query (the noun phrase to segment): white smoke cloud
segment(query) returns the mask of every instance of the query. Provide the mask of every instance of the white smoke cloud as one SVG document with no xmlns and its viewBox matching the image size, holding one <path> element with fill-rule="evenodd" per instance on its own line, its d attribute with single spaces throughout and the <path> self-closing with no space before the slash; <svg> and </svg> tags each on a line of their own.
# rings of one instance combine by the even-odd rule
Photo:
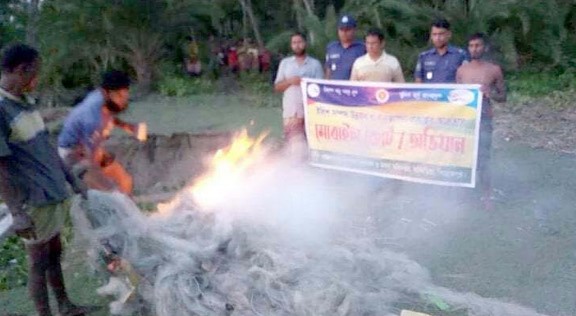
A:
<svg viewBox="0 0 576 316">
<path fill-rule="evenodd" d="M 540 314 L 530 309 L 468 293 L 459 293 L 433 284 L 427 270 L 403 254 L 395 252 L 376 242 L 384 236 L 392 238 L 416 236 L 417 232 L 404 230 L 383 232 L 365 228 L 375 219 L 363 212 L 354 213 L 356 206 L 360 209 L 370 208 L 369 191 L 373 186 L 352 176 L 343 181 L 336 181 L 334 176 L 276 156 L 267 156 L 258 161 L 257 168 L 249 168 L 233 181 L 218 187 L 217 195 L 208 208 L 202 208 L 189 189 L 184 190 L 172 203 L 161 206 L 159 212 L 145 217 L 128 198 L 116 193 L 91 192 L 87 210 L 92 223 L 99 222 L 95 230 L 86 220 L 76 218 L 78 233 L 90 238 L 92 247 L 98 248 L 102 240 L 108 240 L 144 279 L 137 290 L 144 302 L 160 316 L 181 315 L 399 315 L 402 303 L 418 307 L 430 294 L 455 308 L 467 309 L 469 315 L 531 316 Z M 398 216 L 381 216 L 380 220 L 391 220 L 390 228 L 405 218 Z M 428 230 L 435 225 L 429 219 Z"/>
</svg>

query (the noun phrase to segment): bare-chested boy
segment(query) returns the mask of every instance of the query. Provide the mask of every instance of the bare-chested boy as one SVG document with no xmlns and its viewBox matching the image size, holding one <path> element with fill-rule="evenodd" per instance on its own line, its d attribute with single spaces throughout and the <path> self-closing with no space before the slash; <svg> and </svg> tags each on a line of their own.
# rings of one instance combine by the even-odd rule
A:
<svg viewBox="0 0 576 316">
<path fill-rule="evenodd" d="M 485 209 L 491 209 L 491 181 L 489 165 L 493 126 L 492 120 L 493 116 L 492 106 L 491 101 L 502 102 L 506 101 L 506 90 L 502 71 L 499 66 L 483 59 L 484 54 L 486 51 L 486 40 L 485 35 L 480 32 L 469 37 L 468 48 L 471 59 L 471 62 L 464 64 L 458 68 L 456 76 L 457 83 L 474 84 L 481 84 L 481 91 L 483 95 L 478 160 L 478 168 L 479 182 Z"/>
</svg>

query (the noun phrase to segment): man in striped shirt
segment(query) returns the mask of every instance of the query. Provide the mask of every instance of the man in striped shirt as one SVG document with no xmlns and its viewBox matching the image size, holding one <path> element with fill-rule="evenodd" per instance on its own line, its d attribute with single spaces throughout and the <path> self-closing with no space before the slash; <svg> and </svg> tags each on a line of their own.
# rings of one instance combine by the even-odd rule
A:
<svg viewBox="0 0 576 316">
<path fill-rule="evenodd" d="M 85 188 L 79 180 L 72 176 L 59 157 L 55 148 L 51 145 L 48 133 L 42 118 L 33 103 L 26 98 L 26 92 L 35 89 L 40 62 L 37 50 L 25 45 L 19 44 L 6 49 L 2 59 L 2 70 L 0 82 L 0 196 L 5 202 L 13 218 L 12 228 L 25 242 L 28 259 L 28 290 L 39 316 L 52 316 L 49 304 L 47 284 L 51 287 L 56 298 L 60 315 L 71 316 L 85 315 L 87 309 L 71 304 L 66 292 L 60 261 L 62 250 L 60 235 L 69 207 L 70 194 L 67 184 L 71 185 L 75 192 L 85 194 Z"/>
</svg>

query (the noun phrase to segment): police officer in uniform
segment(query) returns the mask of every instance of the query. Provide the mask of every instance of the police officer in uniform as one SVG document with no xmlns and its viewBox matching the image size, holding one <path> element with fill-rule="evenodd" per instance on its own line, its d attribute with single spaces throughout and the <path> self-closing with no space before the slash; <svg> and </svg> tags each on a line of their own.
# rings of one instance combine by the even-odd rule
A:
<svg viewBox="0 0 576 316">
<path fill-rule="evenodd" d="M 353 64 L 357 58 L 366 54 L 366 49 L 364 43 L 355 38 L 356 24 L 356 20 L 350 15 L 342 15 L 338 22 L 338 36 L 339 40 L 328 44 L 326 50 L 325 77 L 327 79 L 342 80 L 349 80 Z"/>
<path fill-rule="evenodd" d="M 431 27 L 430 39 L 434 47 L 431 49 L 423 52 L 419 55 L 415 70 L 414 76 L 417 83 L 455 83 L 457 69 L 463 64 L 469 62 L 469 57 L 466 51 L 460 48 L 450 45 L 449 42 L 452 34 L 450 30 L 450 24 L 445 18 L 434 22 Z"/>
</svg>

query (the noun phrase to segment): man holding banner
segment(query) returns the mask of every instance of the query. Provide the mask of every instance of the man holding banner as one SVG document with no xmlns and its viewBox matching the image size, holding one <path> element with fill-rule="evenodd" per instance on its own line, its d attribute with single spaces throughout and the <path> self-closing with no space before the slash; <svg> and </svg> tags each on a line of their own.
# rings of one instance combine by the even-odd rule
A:
<svg viewBox="0 0 576 316">
<path fill-rule="evenodd" d="M 385 45 L 384 34 L 380 29 L 372 28 L 366 33 L 365 42 L 367 52 L 364 56 L 357 58 L 352 67 L 352 71 L 350 80 L 358 81 L 403 82 L 405 81 L 400 64 L 397 58 L 386 53 L 384 49 Z"/>
<path fill-rule="evenodd" d="M 449 42 L 452 35 L 450 28 L 450 23 L 444 18 L 433 23 L 431 27 L 430 39 L 434 47 L 431 49 L 421 53 L 418 58 L 414 75 L 416 83 L 452 83 L 456 82 L 456 71 L 462 64 L 467 63 L 469 59 L 466 53 L 463 49 L 450 45 Z"/>
<path fill-rule="evenodd" d="M 323 72 L 322 65 L 318 60 L 307 55 L 306 50 L 306 36 L 302 33 L 296 32 L 291 37 L 291 48 L 294 55 L 283 59 L 280 63 L 275 81 L 275 91 L 279 92 L 283 92 L 283 121 L 284 137 L 286 141 L 298 140 L 305 143 L 304 114 L 304 106 L 300 84 L 301 78 L 323 78 Z"/>
<path fill-rule="evenodd" d="M 471 84 L 480 84 L 483 98 L 480 129 L 478 159 L 478 169 L 480 184 L 483 193 L 484 207 L 490 209 L 491 180 L 489 164 L 492 139 L 493 125 L 492 121 L 493 115 L 491 100 L 498 102 L 506 102 L 506 93 L 505 84 L 501 68 L 497 65 L 483 59 L 486 49 L 486 39 L 484 34 L 480 33 L 476 33 L 469 38 L 468 44 L 468 48 L 471 58 L 471 62 L 463 65 L 457 70 L 456 79 L 458 83 Z"/>
<path fill-rule="evenodd" d="M 325 78 L 333 80 L 349 80 L 350 78 L 352 66 L 355 60 L 366 53 L 365 45 L 362 42 L 355 39 L 356 26 L 356 20 L 350 15 L 342 15 L 339 20 L 338 25 L 338 36 L 339 40 L 329 43 L 327 47 L 326 46 Z"/>
</svg>

